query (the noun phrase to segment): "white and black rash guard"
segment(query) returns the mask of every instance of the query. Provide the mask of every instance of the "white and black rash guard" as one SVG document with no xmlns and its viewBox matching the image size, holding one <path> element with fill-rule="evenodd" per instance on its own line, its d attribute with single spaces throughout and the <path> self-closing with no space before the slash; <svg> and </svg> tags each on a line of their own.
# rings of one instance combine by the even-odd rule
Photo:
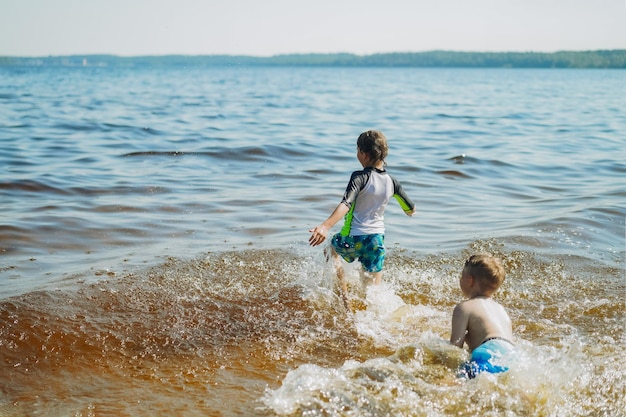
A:
<svg viewBox="0 0 626 417">
<path fill-rule="evenodd" d="M 356 236 L 375 234 L 384 234 L 384 211 L 391 197 L 395 197 L 402 209 L 406 212 L 412 211 L 415 206 L 405 193 L 400 183 L 386 171 L 368 167 L 360 171 L 353 172 L 342 200 L 350 209 L 345 217 L 343 227 L 340 233 L 345 236 L 351 235 Z"/>
</svg>

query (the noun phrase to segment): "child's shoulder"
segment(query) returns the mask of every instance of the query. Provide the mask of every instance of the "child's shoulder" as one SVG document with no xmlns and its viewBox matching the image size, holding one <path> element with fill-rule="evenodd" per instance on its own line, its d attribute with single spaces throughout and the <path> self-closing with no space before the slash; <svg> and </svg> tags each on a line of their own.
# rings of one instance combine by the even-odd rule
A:
<svg viewBox="0 0 626 417">
<path fill-rule="evenodd" d="M 456 305 L 455 309 L 458 309 L 462 311 L 470 312 L 474 312 L 486 308 L 486 305 L 496 305 L 501 307 L 501 305 L 491 297 L 482 297 L 478 298 L 473 298 L 464 300 L 460 302 Z"/>
<path fill-rule="evenodd" d="M 471 308 L 471 303 L 468 302 L 472 300 L 463 300 L 455 305 L 454 310 L 455 312 L 460 313 L 464 313 L 469 310 L 470 306 Z"/>
</svg>

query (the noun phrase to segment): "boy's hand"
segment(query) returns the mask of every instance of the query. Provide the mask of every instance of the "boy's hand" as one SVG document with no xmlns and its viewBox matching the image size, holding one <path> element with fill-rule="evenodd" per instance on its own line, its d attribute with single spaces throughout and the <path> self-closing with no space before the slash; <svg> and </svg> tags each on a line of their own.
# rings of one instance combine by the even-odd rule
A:
<svg viewBox="0 0 626 417">
<path fill-rule="evenodd" d="M 324 242 L 326 238 L 327 234 L 327 229 L 322 226 L 318 226 L 308 231 L 312 234 L 311 235 L 309 239 L 309 244 L 312 246 L 317 246 Z"/>
</svg>

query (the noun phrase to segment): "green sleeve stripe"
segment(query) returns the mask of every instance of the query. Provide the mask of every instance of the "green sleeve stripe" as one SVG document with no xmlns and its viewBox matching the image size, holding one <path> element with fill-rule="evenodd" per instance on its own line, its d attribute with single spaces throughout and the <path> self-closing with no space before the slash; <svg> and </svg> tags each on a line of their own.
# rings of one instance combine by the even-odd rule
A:
<svg viewBox="0 0 626 417">
<path fill-rule="evenodd" d="M 344 218 L 344 224 L 340 232 L 341 236 L 347 236 L 350 234 L 352 219 L 353 221 L 353 213 L 355 205 L 355 203 L 353 203 L 350 208 L 350 210 L 346 214 Z"/>
<path fill-rule="evenodd" d="M 413 208 L 399 195 L 397 194 L 395 194 L 393 195 L 398 202 L 401 207 L 405 212 L 408 211 L 412 211 Z"/>
</svg>

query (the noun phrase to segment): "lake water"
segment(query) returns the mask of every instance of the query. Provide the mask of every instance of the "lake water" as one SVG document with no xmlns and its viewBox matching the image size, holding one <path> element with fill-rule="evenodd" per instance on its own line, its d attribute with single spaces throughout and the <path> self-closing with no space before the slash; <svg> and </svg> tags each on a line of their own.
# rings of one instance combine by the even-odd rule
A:
<svg viewBox="0 0 626 417">
<path fill-rule="evenodd" d="M 412 69 L 215 67 L 211 68 L 4 68 L 0 70 L 0 416 L 95 416 L 181 415 L 216 416 L 475 416 L 621 416 L 625 407 L 626 191 L 626 71 L 616 70 Z M 389 141 L 388 167 L 417 205 L 417 214 L 409 219 L 392 200 L 386 212 L 388 254 L 382 286 L 362 286 L 355 265 L 348 266 L 352 309 L 346 310 L 338 299 L 333 273 L 320 248 L 307 247 L 308 229 L 322 222 L 339 202 L 352 171 L 358 169 L 356 137 L 370 127 L 384 131 Z M 466 256 L 484 250 L 502 257 L 508 276 L 496 298 L 510 313 L 520 360 L 508 373 L 467 381 L 456 377 L 456 368 L 468 354 L 447 344 L 452 309 L 462 298 L 457 279 Z"/>
</svg>

